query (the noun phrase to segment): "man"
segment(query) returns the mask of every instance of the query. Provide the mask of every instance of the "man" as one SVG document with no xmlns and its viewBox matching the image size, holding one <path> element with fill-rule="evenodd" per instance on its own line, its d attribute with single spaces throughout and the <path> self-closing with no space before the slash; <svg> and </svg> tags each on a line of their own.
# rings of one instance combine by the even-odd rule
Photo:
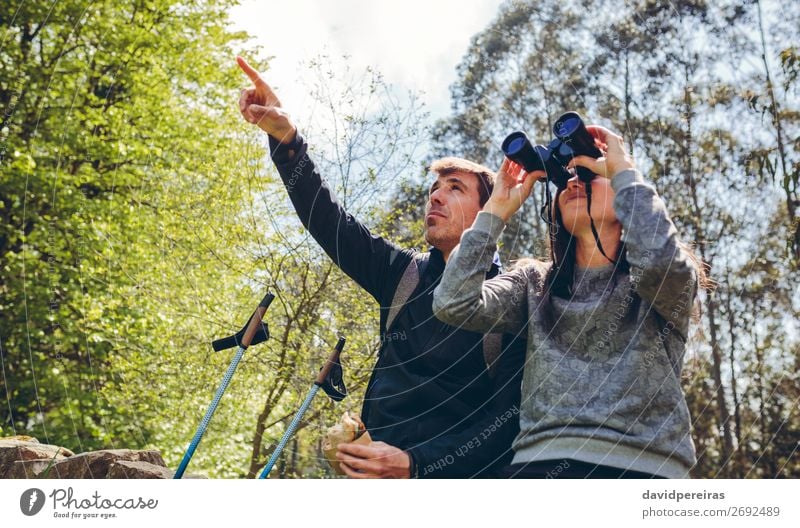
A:
<svg viewBox="0 0 800 528">
<path fill-rule="evenodd" d="M 265 80 L 239 56 L 237 62 L 253 83 L 253 87 L 241 91 L 240 110 L 245 119 L 268 133 L 272 158 L 284 182 L 292 202 L 305 227 L 339 267 L 379 302 L 382 334 L 379 357 L 366 390 L 361 416 L 374 441 L 369 445 L 341 444 L 337 456 L 344 471 L 352 478 L 459 477 L 490 476 L 511 458 L 511 442 L 518 431 L 518 408 L 525 344 L 506 337 L 504 351 L 488 371 L 483 336 L 441 323 L 432 314 L 432 295 L 450 254 L 491 193 L 494 175 L 489 169 L 465 160 L 448 157 L 431 165 L 438 178 L 431 186 L 426 209 L 426 241 L 434 247 L 425 255 L 401 248 L 373 234 L 340 206 L 307 154 L 307 144 Z M 398 291 L 409 285 L 408 270 L 416 270 L 417 281 L 398 310 L 391 310 Z M 490 278 L 499 272 L 497 258 L 486 276 Z"/>
</svg>

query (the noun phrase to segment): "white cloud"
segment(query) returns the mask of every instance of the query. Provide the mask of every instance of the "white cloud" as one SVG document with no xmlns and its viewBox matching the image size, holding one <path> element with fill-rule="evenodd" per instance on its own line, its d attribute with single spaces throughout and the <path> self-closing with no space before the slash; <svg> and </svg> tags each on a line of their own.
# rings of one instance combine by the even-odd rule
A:
<svg viewBox="0 0 800 528">
<path fill-rule="evenodd" d="M 456 66 L 467 49 L 471 37 L 485 27 L 495 15 L 501 0 L 479 0 L 472 2 L 449 0 L 361 1 L 287 0 L 266 2 L 254 0 L 247 0 L 230 12 L 234 27 L 249 32 L 263 48 L 265 55 L 274 56 L 267 78 L 275 87 L 288 111 L 302 119 L 305 103 L 300 81 L 304 71 L 298 67 L 299 63 L 325 53 L 332 57 L 350 56 L 350 67 L 357 70 L 372 66 L 385 75 L 386 80 L 398 88 L 425 92 L 423 98 L 433 118 L 445 116 L 449 110 L 449 85 L 456 80 Z M 332 68 L 338 72 L 344 67 L 341 63 L 335 63 Z"/>
</svg>

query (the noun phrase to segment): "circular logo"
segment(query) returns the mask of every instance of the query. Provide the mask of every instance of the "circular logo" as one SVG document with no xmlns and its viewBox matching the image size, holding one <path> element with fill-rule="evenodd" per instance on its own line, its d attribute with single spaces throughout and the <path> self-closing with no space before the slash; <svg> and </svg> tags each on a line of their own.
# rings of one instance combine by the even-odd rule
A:
<svg viewBox="0 0 800 528">
<path fill-rule="evenodd" d="M 43 491 L 37 488 L 32 488 L 23 492 L 20 498 L 20 508 L 23 514 L 27 516 L 33 516 L 40 512 L 45 502 L 45 495 Z"/>
</svg>

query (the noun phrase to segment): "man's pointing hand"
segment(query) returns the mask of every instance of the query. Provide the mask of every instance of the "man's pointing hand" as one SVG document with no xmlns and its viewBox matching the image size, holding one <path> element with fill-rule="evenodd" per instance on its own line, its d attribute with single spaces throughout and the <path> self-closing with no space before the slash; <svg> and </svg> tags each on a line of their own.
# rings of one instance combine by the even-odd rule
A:
<svg viewBox="0 0 800 528">
<path fill-rule="evenodd" d="M 271 88 L 262 78 L 258 72 L 254 69 L 241 57 L 237 56 L 237 62 L 240 67 L 253 83 L 253 88 L 242 89 L 239 102 L 240 110 L 245 120 L 256 125 L 278 141 L 287 144 L 294 140 L 296 133 L 296 129 L 289 116 L 281 107 L 280 101 Z"/>
</svg>

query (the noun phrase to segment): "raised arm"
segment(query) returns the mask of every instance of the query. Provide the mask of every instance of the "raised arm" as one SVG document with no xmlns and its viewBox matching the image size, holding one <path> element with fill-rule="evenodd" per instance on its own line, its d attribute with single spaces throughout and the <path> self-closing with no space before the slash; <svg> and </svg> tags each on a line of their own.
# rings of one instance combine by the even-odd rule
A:
<svg viewBox="0 0 800 528">
<path fill-rule="evenodd" d="M 287 114 L 281 107 L 279 99 L 271 88 L 255 70 L 242 57 L 237 57 L 237 62 L 253 83 L 253 87 L 242 91 L 239 103 L 242 115 L 249 122 L 257 125 L 268 134 L 272 158 L 285 185 L 294 207 L 304 226 L 330 257 L 341 269 L 383 305 L 387 302 L 387 295 L 394 290 L 395 284 L 388 284 L 389 271 L 394 265 L 400 269 L 409 263 L 411 251 L 402 250 L 384 238 L 372 235 L 366 227 L 343 209 L 337 201 L 334 193 L 323 179 L 308 153 L 308 145 Z"/>
<path fill-rule="evenodd" d="M 491 264 L 497 241 L 504 227 L 504 222 L 498 217 L 485 211 L 481 211 L 470 229 L 464 232 L 460 243 L 451 254 L 440 283 L 434 291 L 433 310 L 436 317 L 447 324 L 472 331 L 484 333 L 517 333 L 523 328 L 527 320 L 527 304 L 528 268 L 522 268 L 485 280 L 485 275 Z"/>
<path fill-rule="evenodd" d="M 610 178 L 612 187 L 615 192 L 614 207 L 616 215 L 623 227 L 623 237 L 627 250 L 627 260 L 631 267 L 631 280 L 640 296 L 645 300 L 686 339 L 693 300 L 697 292 L 699 272 L 694 262 L 679 241 L 676 228 L 670 217 L 665 204 L 652 184 L 645 181 L 626 151 L 621 137 L 602 127 L 590 126 L 589 131 L 599 140 L 607 146 L 605 157 L 597 160 L 581 157 L 575 158 L 575 164 L 587 167 L 598 175 Z"/>
<path fill-rule="evenodd" d="M 676 229 L 668 214 L 665 204 L 651 184 L 644 181 L 639 171 L 630 169 L 616 174 L 612 179 L 612 187 L 616 193 L 614 204 L 616 214 L 625 231 L 624 238 L 627 250 L 627 260 L 631 267 L 631 279 L 639 296 L 651 303 L 652 307 L 666 320 L 672 323 L 686 341 L 692 304 L 698 288 L 698 270 L 687 252 L 679 243 Z"/>
</svg>

